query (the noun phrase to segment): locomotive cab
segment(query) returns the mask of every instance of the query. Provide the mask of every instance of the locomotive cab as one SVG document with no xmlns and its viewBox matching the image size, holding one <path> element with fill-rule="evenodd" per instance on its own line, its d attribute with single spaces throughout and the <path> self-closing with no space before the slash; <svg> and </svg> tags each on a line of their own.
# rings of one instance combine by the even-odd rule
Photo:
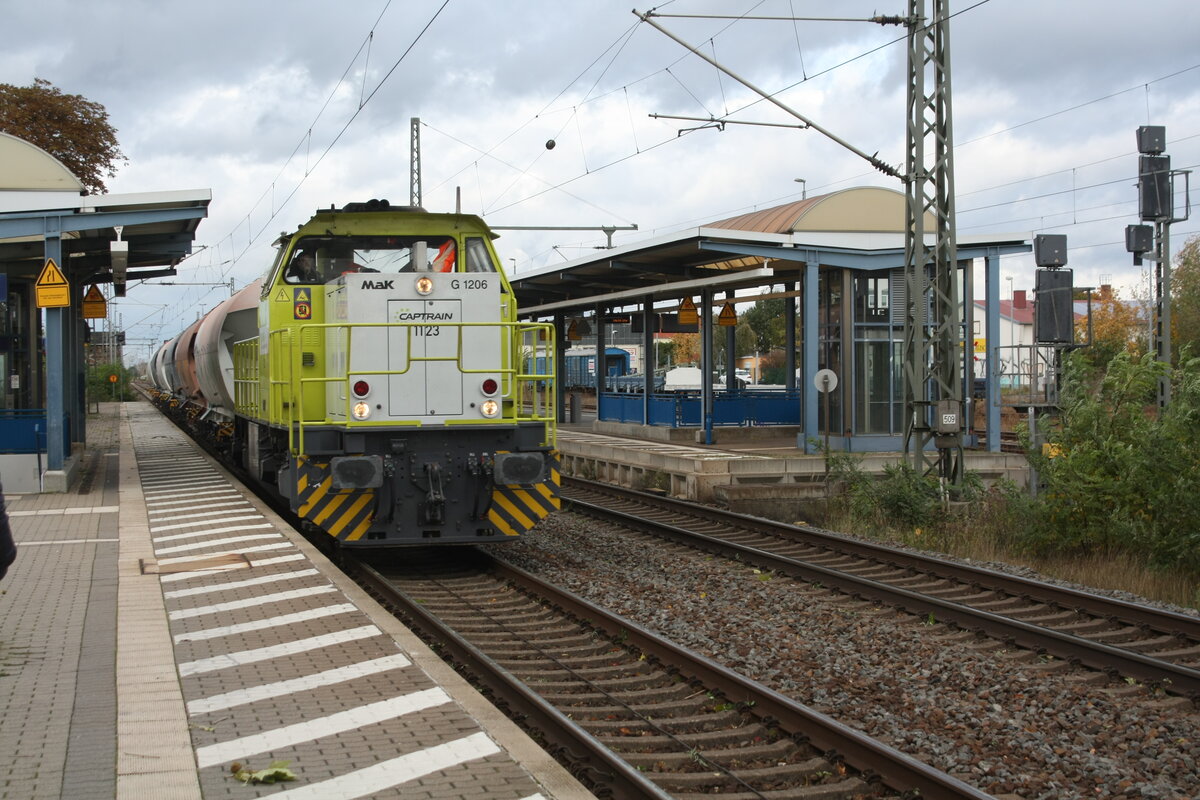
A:
<svg viewBox="0 0 1200 800">
<path fill-rule="evenodd" d="M 517 536 L 558 507 L 558 472 L 554 443 L 553 358 L 553 326 L 517 322 L 513 298 L 490 244 L 490 232 L 478 217 L 358 205 L 322 212 L 295 234 L 281 238 L 279 255 L 261 294 L 258 337 L 235 346 L 236 403 L 246 465 L 261 481 L 274 483 L 300 516 L 347 544 L 464 543 L 498 535 Z M 529 362 L 543 365 L 536 375 L 521 372 Z"/>
</svg>

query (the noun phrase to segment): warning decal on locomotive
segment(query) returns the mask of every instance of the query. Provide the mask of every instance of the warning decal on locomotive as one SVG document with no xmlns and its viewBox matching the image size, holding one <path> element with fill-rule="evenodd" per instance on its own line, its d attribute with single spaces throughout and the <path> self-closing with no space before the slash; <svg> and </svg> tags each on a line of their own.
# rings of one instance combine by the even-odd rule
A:
<svg viewBox="0 0 1200 800">
<path fill-rule="evenodd" d="M 548 479 L 527 486 L 509 485 L 496 487 L 493 492 L 493 502 L 487 519 L 502 533 L 508 536 L 517 536 L 531 529 L 540 521 L 561 508 L 561 487 L 560 464 L 557 452 L 549 455 L 546 460 L 549 471 Z"/>
<path fill-rule="evenodd" d="M 312 318 L 312 293 L 310 288 L 298 288 L 293 291 L 293 303 L 294 319 L 299 320 L 307 320 Z"/>
<path fill-rule="evenodd" d="M 358 540 L 367 532 L 373 519 L 375 507 L 375 491 L 371 489 L 333 489 L 333 473 L 329 461 L 318 461 L 301 455 L 296 462 L 296 495 L 299 506 L 296 513 L 301 517 L 310 520 L 337 538 L 352 541 Z"/>
</svg>

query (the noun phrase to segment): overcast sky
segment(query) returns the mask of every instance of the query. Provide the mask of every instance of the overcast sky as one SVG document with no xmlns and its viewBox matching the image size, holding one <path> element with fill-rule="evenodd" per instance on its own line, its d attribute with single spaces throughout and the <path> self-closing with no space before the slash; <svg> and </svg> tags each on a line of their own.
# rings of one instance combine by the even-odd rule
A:
<svg viewBox="0 0 1200 800">
<path fill-rule="evenodd" d="M 813 130 L 738 125 L 679 133 L 700 123 L 650 118 L 651 113 L 791 124 L 797 122 L 633 16 L 628 0 L 391 0 L 181 3 L 158 0 L 44 0 L 39 4 L 5 2 L 5 47 L 0 50 L 0 82 L 27 86 L 36 76 L 105 106 L 129 161 L 108 184 L 112 193 L 211 188 L 210 215 L 199 227 L 196 255 L 182 263 L 178 282 L 249 282 L 269 267 L 272 239 L 304 222 L 316 208 L 376 197 L 408 203 L 410 118 L 420 117 L 425 208 L 449 212 L 461 187 L 462 207 L 496 225 L 639 226 L 614 238 L 617 245 L 815 194 L 861 185 L 903 186 Z M 1174 169 L 1200 165 L 1200 4 L 1193 0 L 954 0 L 951 42 L 958 233 L 1066 233 L 1077 286 L 1113 282 L 1129 298 L 1143 277 L 1124 249 L 1124 226 L 1137 221 L 1135 128 L 1163 124 Z M 852 145 L 903 169 L 906 77 L 904 29 L 865 22 L 662 19 L 659 23 Z M 137 346 L 167 337 L 228 294 L 212 286 L 135 287 L 114 306 Z M 677 0 L 657 6 L 663 14 L 719 13 L 782 17 L 865 17 L 906 12 L 907 2 L 797 0 Z M 508 268 L 522 272 L 586 255 L 605 241 L 601 232 L 505 232 L 496 244 Z M 1004 258 L 1001 273 L 1017 288 L 1033 288 L 1032 258 Z M 1172 226 L 1172 251 L 1200 229 L 1194 219 Z"/>
</svg>

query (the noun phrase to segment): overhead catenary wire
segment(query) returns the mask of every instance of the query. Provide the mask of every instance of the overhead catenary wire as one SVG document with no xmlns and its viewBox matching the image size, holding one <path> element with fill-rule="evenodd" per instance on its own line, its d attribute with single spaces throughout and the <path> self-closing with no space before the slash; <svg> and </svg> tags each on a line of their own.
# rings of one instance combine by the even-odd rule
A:
<svg viewBox="0 0 1200 800">
<path fill-rule="evenodd" d="M 614 165 L 619 164 L 644 152 L 648 152 L 653 149 L 656 149 L 668 141 L 674 141 L 674 139 L 666 140 L 648 148 L 643 149 L 642 144 L 637 141 L 637 134 L 635 129 L 634 134 L 634 144 L 633 153 L 627 156 L 610 160 L 601 164 L 587 164 L 584 173 L 557 184 L 558 187 L 564 187 L 577 180 L 588 175 L 594 175 L 602 170 Z M 576 82 L 590 71 L 596 65 L 604 61 L 606 53 L 609 57 L 605 66 L 605 71 L 609 70 L 616 62 L 625 45 L 631 40 L 634 30 L 638 27 L 635 23 L 630 29 L 626 31 L 624 35 L 613 42 L 606 51 L 592 61 L 591 65 L 576 78 Z M 615 89 L 610 92 L 596 94 L 596 90 L 604 73 L 601 73 L 601 76 L 594 81 L 588 89 L 585 102 L 589 102 L 617 91 L 621 91 L 625 94 L 627 107 L 629 103 L 628 97 L 629 93 L 629 88 L 636 82 L 627 82 L 622 86 Z M 543 191 L 517 200 L 511 203 L 491 209 L 492 212 L 500 211 L 511 208 L 542 194 L 552 189 L 548 189 Z M 1011 130 L 1014 128 L 1040 121 L 1059 114 L 1066 113 L 1081 107 L 1087 104 L 1081 104 L 1067 109 L 1063 109 L 1053 114 L 1026 121 L 1026 122 L 1004 130 Z M 569 90 L 572 84 L 568 84 L 544 107 L 543 112 L 550 107 Z M 235 259 L 244 253 L 244 249 L 232 260 L 228 260 L 221 263 L 225 267 L 221 272 L 222 275 L 227 274 L 232 265 L 237 260 Z M 805 73 L 804 80 L 809 80 L 834 69 L 841 65 L 834 65 L 836 66 L 810 76 Z M 312 138 L 310 130 L 303 140 L 306 144 L 311 144 Z M 471 165 L 474 165 L 478 175 L 479 161 L 477 158 L 472 160 Z M 869 54 L 870 50 L 868 53 L 861 54 L 853 59 L 843 62 L 843 65 Z M 958 144 L 961 146 L 977 141 L 979 139 L 972 139 Z M 1159 78 L 1146 84 L 1140 84 L 1138 85 L 1146 86 L 1159 80 L 1164 80 L 1167 76 L 1162 77 L 1164 78 Z M 986 135 L 991 136 L 998 135 L 1005 131 L 995 131 Z M 280 207 L 282 208 L 292 196 L 289 194 Z M 957 12 L 956 16 L 970 10 L 969 8 Z M 577 199 L 582 200 L 581 198 L 568 192 L 567 194 Z M 499 141 L 503 142 L 516 133 L 514 130 L 514 134 L 512 134 Z M 314 167 L 321 162 L 319 157 L 316 162 L 311 165 Z M 737 20 L 745 19 L 745 15 L 734 18 Z M 1097 102 L 1106 98 L 1096 98 L 1093 102 Z M 1019 184 L 1019 181 L 1014 181 L 1007 185 Z M 276 199 L 272 199 L 272 206 L 276 205 Z M 1105 97 L 1114 96 L 1121 93 L 1113 93 L 1113 95 L 1108 95 Z M 1179 74 L 1188 70 L 1182 70 L 1174 74 Z M 502 163 L 507 163 L 500 159 L 496 159 Z M 231 240 L 231 244 L 238 244 Z M 1004 204 L 995 204 L 995 207 Z M 672 78 L 678 80 L 673 74 Z M 515 168 L 511 165 L 507 165 L 511 168 Z M 651 73 L 653 74 L 661 74 L 661 70 L 660 73 Z M 973 8 L 981 4 L 976 4 Z M 889 46 L 885 44 L 881 47 Z M 1195 67 L 1190 67 L 1187 69 L 1192 69 Z M 875 48 L 876 51 L 881 48 Z M 547 183 L 545 180 L 541 183 Z M 791 84 L 794 86 L 799 84 Z M 983 190 L 975 190 L 978 191 L 985 191 Z M 572 108 L 576 108 L 574 105 Z M 592 205 L 595 206 L 594 202 Z"/>
<path fill-rule="evenodd" d="M 450 0 L 443 2 L 368 95 L 360 99 L 357 107 L 334 137 L 324 148 L 314 162 L 309 164 L 306 150 L 306 166 L 301 178 L 276 208 L 272 200 L 271 212 L 266 222 L 255 232 L 252 226 L 251 213 L 269 195 L 274 196 L 274 187 L 302 145 L 311 145 L 312 128 L 321 117 L 360 55 L 373 39 L 373 33 L 392 1 L 389 0 L 341 77 L 301 139 L 274 179 L 245 218 L 248 238 L 246 246 L 239 251 L 233 239 L 234 234 L 241 224 L 219 241 L 229 240 L 235 252 L 220 273 L 222 279 L 235 267 L 239 259 L 251 248 L 267 227 L 291 200 L 307 179 L 334 147 L 368 104 L 420 41 L 449 4 Z M 190 302 L 195 303 L 204 299 L 214 290 L 210 288 L 207 292 Z"/>
</svg>

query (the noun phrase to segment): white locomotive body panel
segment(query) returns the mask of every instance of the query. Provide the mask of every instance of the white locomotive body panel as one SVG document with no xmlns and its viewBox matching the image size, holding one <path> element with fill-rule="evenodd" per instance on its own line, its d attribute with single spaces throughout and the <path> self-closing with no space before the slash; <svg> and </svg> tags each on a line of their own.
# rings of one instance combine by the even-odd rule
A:
<svg viewBox="0 0 1200 800">
<path fill-rule="evenodd" d="M 500 281 L 495 275 L 469 276 L 460 274 L 406 273 L 381 277 L 369 273 L 343 275 L 326 285 L 326 308 L 331 310 L 326 331 L 326 352 L 329 376 L 348 375 L 348 379 L 327 384 L 327 407 L 331 419 L 344 420 L 351 416 L 350 408 L 359 400 L 369 403 L 371 415 L 363 422 L 405 420 L 423 425 L 441 424 L 450 419 L 483 419 L 483 403 L 498 392 L 485 393 L 485 386 L 500 387 L 502 383 L 497 367 L 502 363 L 507 329 L 501 323 Z M 368 395 L 357 396 L 352 388 L 364 381 L 370 388 Z M 423 296 L 416 289 L 419 280 L 429 289 Z"/>
</svg>

